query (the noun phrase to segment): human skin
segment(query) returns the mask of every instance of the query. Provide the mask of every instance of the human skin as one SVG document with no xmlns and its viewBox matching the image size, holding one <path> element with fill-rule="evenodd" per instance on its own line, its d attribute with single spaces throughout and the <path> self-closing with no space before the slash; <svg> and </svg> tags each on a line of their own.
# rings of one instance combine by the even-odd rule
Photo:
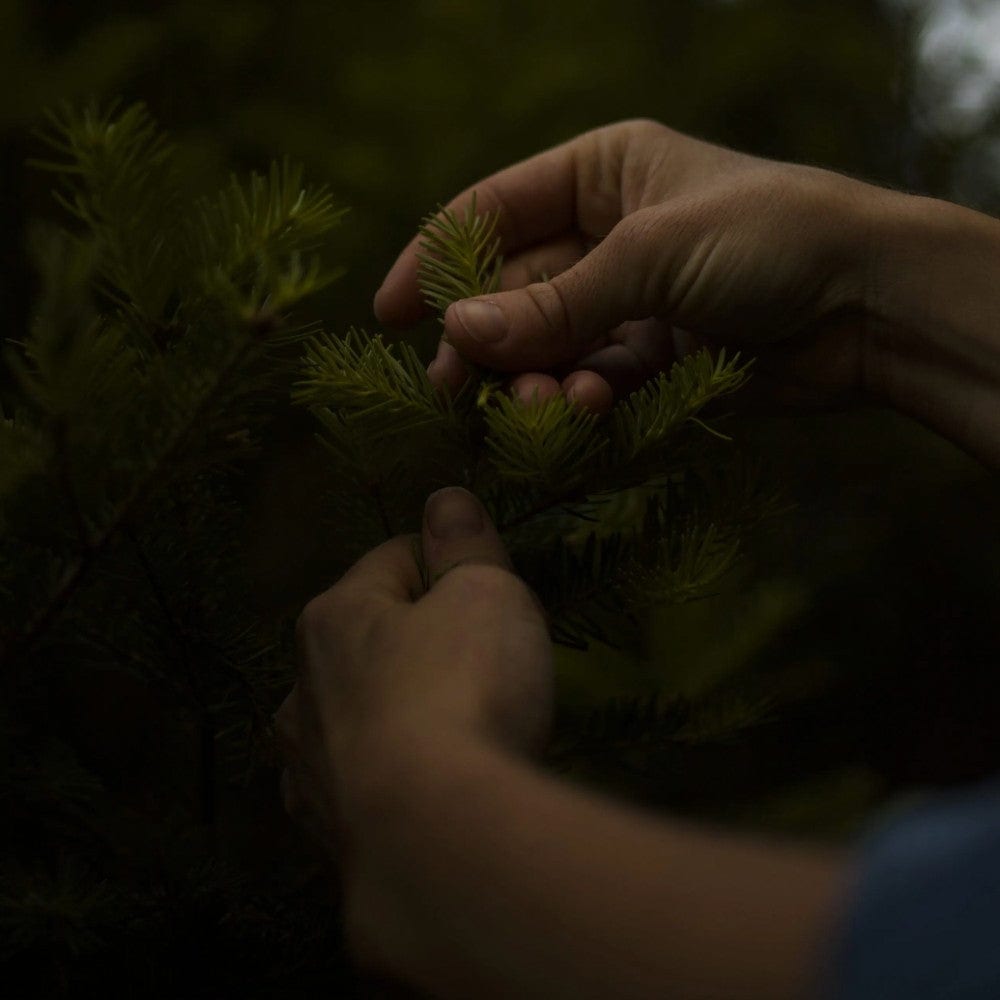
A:
<svg viewBox="0 0 1000 1000">
<path fill-rule="evenodd" d="M 1000 462 L 1000 294 L 1000 221 L 946 202 L 880 188 L 822 169 L 760 159 L 684 136 L 656 122 L 640 120 L 599 128 L 475 183 L 446 206 L 463 212 L 475 190 L 480 211 L 497 211 L 505 262 L 500 293 L 454 304 L 445 315 L 445 337 L 429 370 L 432 381 L 455 392 L 467 377 L 463 359 L 511 374 L 511 391 L 528 398 L 536 388 L 541 399 L 560 391 L 598 413 L 672 363 L 678 347 L 726 345 L 757 357 L 743 402 L 769 407 L 835 407 L 858 402 L 890 406 L 919 420 L 991 466 Z M 418 236 L 399 256 L 375 297 L 376 316 L 388 326 L 409 326 L 425 313 L 416 279 Z M 486 340 L 490 314 L 507 330 L 501 340 Z"/>
<path fill-rule="evenodd" d="M 288 764 L 283 781 L 285 806 L 340 867 L 348 942 L 361 965 L 442 997 L 516 998 L 781 998 L 805 995 L 822 964 L 848 878 L 847 860 L 836 851 L 729 834 L 653 816 L 572 787 L 532 766 L 531 753 L 543 744 L 551 718 L 553 660 L 543 610 L 525 584 L 512 572 L 502 541 L 479 500 L 461 488 L 447 488 L 430 496 L 421 541 L 432 587 L 424 594 L 409 536 L 396 537 L 364 556 L 335 586 L 308 604 L 297 625 L 299 680 L 277 715 L 277 733 Z"/>
<path fill-rule="evenodd" d="M 421 539 L 434 584 L 423 594 L 407 538 L 396 538 L 370 553 L 304 612 L 299 624 L 299 681 L 279 714 L 279 733 L 289 764 L 284 783 L 286 805 L 327 847 L 344 877 L 348 935 L 361 962 L 443 997 L 666 997 L 786 998 L 818 995 L 854 872 L 850 854 L 740 836 L 651 815 L 583 791 L 543 773 L 530 758 L 544 740 L 551 712 L 551 658 L 544 617 L 527 586 L 513 574 L 496 530 L 472 495 L 452 488 L 430 498 Z M 1000 463 L 1000 222 L 946 203 L 888 191 L 818 169 L 763 161 L 685 137 L 642 120 L 597 130 L 481 181 L 450 203 L 461 210 L 476 189 L 481 209 L 497 209 L 506 261 L 501 292 L 485 298 L 506 331 L 498 340 L 482 339 L 490 312 L 452 305 L 431 380 L 453 392 L 467 376 L 463 359 L 511 373 L 512 392 L 562 393 L 599 412 L 672 361 L 680 344 L 728 345 L 758 356 L 747 405 L 835 406 L 854 401 L 888 404 L 922 421 L 991 465 Z M 421 316 L 414 242 L 401 254 L 375 299 L 383 322 L 405 326 Z M 440 515 L 443 526 L 475 523 L 475 529 L 437 539 L 429 526 Z"/>
</svg>

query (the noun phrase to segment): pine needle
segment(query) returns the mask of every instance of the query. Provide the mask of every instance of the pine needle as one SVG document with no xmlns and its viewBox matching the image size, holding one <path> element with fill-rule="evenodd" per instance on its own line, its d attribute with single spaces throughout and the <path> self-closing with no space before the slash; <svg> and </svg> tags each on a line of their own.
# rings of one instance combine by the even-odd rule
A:
<svg viewBox="0 0 1000 1000">
<path fill-rule="evenodd" d="M 437 311 L 442 321 L 447 307 L 457 300 L 493 293 L 499 289 L 502 258 L 499 252 L 500 239 L 495 233 L 499 213 L 476 215 L 476 196 L 475 191 L 463 217 L 448 209 L 440 208 L 438 213 L 427 217 L 420 230 L 422 250 L 418 252 L 418 283 L 427 303 Z"/>
</svg>

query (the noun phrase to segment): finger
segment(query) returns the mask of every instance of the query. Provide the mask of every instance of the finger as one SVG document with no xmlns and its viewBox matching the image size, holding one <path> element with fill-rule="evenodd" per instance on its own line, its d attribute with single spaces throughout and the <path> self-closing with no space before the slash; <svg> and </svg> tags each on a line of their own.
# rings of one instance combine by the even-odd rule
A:
<svg viewBox="0 0 1000 1000">
<path fill-rule="evenodd" d="M 591 131 L 504 169 L 467 188 L 445 207 L 461 215 L 470 206 L 475 192 L 478 213 L 498 212 L 497 233 L 501 242 L 501 252 L 508 255 L 569 230 L 579 229 L 595 236 L 608 231 L 621 216 L 621 170 L 628 131 L 619 124 Z M 391 268 L 375 296 L 374 309 L 377 319 L 388 326 L 408 326 L 418 321 L 425 312 L 417 281 L 418 265 L 417 254 L 421 240 L 418 234 L 410 241 Z"/>
<path fill-rule="evenodd" d="M 512 571 L 512 567 L 506 548 L 485 508 L 473 494 L 460 487 L 447 487 L 432 494 L 425 505 L 423 532 L 423 552 L 431 585 L 448 570 L 456 566 L 470 563 L 492 565 Z"/>
<path fill-rule="evenodd" d="M 353 624 L 361 626 L 363 622 L 379 615 L 387 606 L 416 601 L 424 592 L 423 580 L 415 555 L 416 535 L 400 535 L 389 540 L 362 556 L 341 578 L 335 585 L 310 603 L 313 614 L 322 616 L 325 606 L 331 606 L 339 616 L 343 616 L 345 605 L 349 606 Z"/>
<path fill-rule="evenodd" d="M 559 394 L 562 390 L 559 381 L 553 376 L 543 373 L 526 373 L 516 377 L 510 382 L 509 389 L 511 395 L 524 403 L 536 402 L 541 403 Z"/>
<path fill-rule="evenodd" d="M 563 380 L 561 389 L 570 401 L 581 408 L 601 415 L 609 413 L 614 404 L 615 394 L 612 387 L 605 378 L 592 370 L 580 370 L 572 373 Z"/>
<path fill-rule="evenodd" d="M 655 319 L 628 322 L 617 328 L 610 337 L 611 343 L 579 359 L 575 367 L 596 373 L 610 386 L 616 399 L 632 393 L 661 372 L 669 370 L 674 361 L 679 359 L 674 340 L 669 327 Z"/>
<path fill-rule="evenodd" d="M 657 301 L 657 282 L 651 280 L 652 231 L 644 212 L 636 212 L 617 225 L 605 239 L 571 268 L 548 281 L 452 304 L 445 314 L 445 331 L 449 340 L 464 358 L 497 370 L 543 369 L 577 360 L 611 329 L 625 322 L 656 315 L 662 303 Z M 662 235 L 662 222 L 654 229 Z"/>
<path fill-rule="evenodd" d="M 436 357 L 429 363 L 427 371 L 429 380 L 435 386 L 441 389 L 447 389 L 452 397 L 456 396 L 470 376 L 470 369 L 468 365 L 451 345 L 443 340 L 439 342 Z"/>
<path fill-rule="evenodd" d="M 591 243 L 580 234 L 574 233 L 554 239 L 521 252 L 505 259 L 501 270 L 500 285 L 501 290 L 519 289 L 529 284 L 544 280 L 570 268 L 585 256 Z"/>
</svg>

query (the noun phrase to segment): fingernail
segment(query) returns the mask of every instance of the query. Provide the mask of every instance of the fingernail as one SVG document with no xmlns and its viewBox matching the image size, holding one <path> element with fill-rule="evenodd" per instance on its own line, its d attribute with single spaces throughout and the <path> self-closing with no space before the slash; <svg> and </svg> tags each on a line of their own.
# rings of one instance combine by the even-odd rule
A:
<svg viewBox="0 0 1000 1000">
<path fill-rule="evenodd" d="M 428 528 L 433 537 L 443 540 L 451 540 L 474 536 L 481 532 L 484 526 L 481 506 L 478 501 L 472 494 L 460 487 L 446 487 L 435 492 L 428 498 L 425 509 L 425 516 Z"/>
<path fill-rule="evenodd" d="M 480 300 L 467 300 L 456 303 L 453 307 L 456 319 L 472 339 L 481 343 L 494 343 L 502 339 L 507 331 L 507 320 L 500 308 L 492 302 Z"/>
</svg>

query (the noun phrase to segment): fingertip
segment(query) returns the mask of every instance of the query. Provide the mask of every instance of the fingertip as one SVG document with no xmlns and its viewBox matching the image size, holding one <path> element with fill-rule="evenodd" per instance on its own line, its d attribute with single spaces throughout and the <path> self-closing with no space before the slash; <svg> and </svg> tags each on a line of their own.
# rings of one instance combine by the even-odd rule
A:
<svg viewBox="0 0 1000 1000">
<path fill-rule="evenodd" d="M 505 311 L 492 299 L 473 298 L 452 303 L 448 308 L 445 315 L 445 326 L 449 334 L 456 334 L 479 345 L 493 346 L 506 337 L 509 329 L 509 323 Z"/>
<path fill-rule="evenodd" d="M 510 394 L 524 404 L 530 404 L 534 402 L 544 402 L 558 394 L 560 390 L 559 382 L 551 376 L 543 373 L 525 373 L 518 376 L 511 381 L 509 388 Z"/>
<path fill-rule="evenodd" d="M 426 501 L 424 513 L 425 525 L 432 538 L 438 541 L 455 541 L 462 540 L 482 534 L 489 516 L 479 499 L 469 491 L 459 485 L 439 489 L 430 495 Z"/>
<path fill-rule="evenodd" d="M 373 298 L 372 307 L 376 320 L 383 325 L 396 328 L 403 328 L 413 326 L 423 318 L 428 310 L 421 296 L 417 274 L 417 263 L 411 248 L 409 246 L 397 259 L 387 273 Z"/>
<path fill-rule="evenodd" d="M 453 396 L 458 394 L 465 384 L 469 377 L 469 373 L 460 355 L 450 344 L 443 340 L 439 342 L 436 356 L 428 367 L 428 378 L 438 389 L 448 389 Z"/>
<path fill-rule="evenodd" d="M 492 565 L 510 570 L 510 561 L 503 542 L 487 509 L 480 499 L 463 487 L 453 486 L 439 489 L 428 498 L 425 504 L 423 531 L 423 550 L 431 586 L 449 570 L 461 565 L 472 564 Z"/>
<path fill-rule="evenodd" d="M 550 357 L 552 346 L 544 331 L 538 336 L 536 317 L 526 316 L 524 306 L 520 300 L 523 290 L 496 293 L 486 298 L 465 299 L 451 304 L 444 315 L 445 337 L 456 346 L 466 360 L 500 371 L 519 371 L 547 367 L 554 361 Z"/>
<path fill-rule="evenodd" d="M 562 389 L 570 402 L 582 409 L 601 415 L 608 414 L 614 405 L 614 393 L 610 384 L 595 372 L 583 370 L 572 373 L 562 382 Z"/>
<path fill-rule="evenodd" d="M 372 307 L 375 318 L 380 323 L 386 325 L 389 321 L 389 314 L 387 310 L 385 287 L 385 281 L 376 292 L 373 298 Z"/>
</svg>

